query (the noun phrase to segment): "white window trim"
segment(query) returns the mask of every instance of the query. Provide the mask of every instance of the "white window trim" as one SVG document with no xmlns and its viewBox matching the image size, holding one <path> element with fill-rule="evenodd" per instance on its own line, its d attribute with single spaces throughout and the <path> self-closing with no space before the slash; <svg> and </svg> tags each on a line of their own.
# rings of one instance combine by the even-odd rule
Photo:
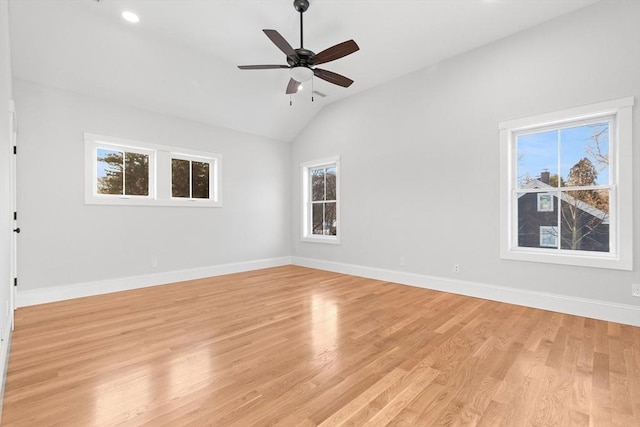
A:
<svg viewBox="0 0 640 427">
<path fill-rule="evenodd" d="M 155 144 L 89 133 L 85 133 L 85 204 L 100 205 L 174 206 L 197 207 L 222 207 L 222 155 L 213 153 Z M 96 151 L 98 147 L 119 149 L 131 152 L 138 152 L 150 155 L 149 166 L 149 196 L 102 195 L 97 193 L 96 180 L 97 170 Z M 211 199 L 171 198 L 171 157 L 201 161 L 205 160 L 211 163 L 210 178 Z"/>
<path fill-rule="evenodd" d="M 623 270 L 633 270 L 633 229 L 632 156 L 632 108 L 634 104 L 634 97 L 620 99 L 519 119 L 499 122 L 500 142 L 500 257 L 504 259 Z M 517 247 L 517 235 L 513 221 L 517 198 L 515 184 L 515 159 L 514 134 L 529 129 L 535 129 L 547 126 L 558 126 L 564 123 L 609 116 L 616 117 L 614 132 L 617 136 L 617 144 L 610 144 L 610 157 L 614 159 L 610 185 L 617 201 L 616 206 L 611 206 L 610 215 L 610 253 L 605 254 L 596 252 L 580 251 L 557 251 L 551 252 L 544 249 Z"/>
<path fill-rule="evenodd" d="M 340 212 L 341 208 L 340 195 L 340 156 L 334 156 L 324 159 L 300 163 L 301 175 L 302 203 L 301 221 L 302 225 L 301 241 L 308 242 L 332 244 L 340 244 L 341 228 L 341 217 Z M 337 233 L 335 236 L 320 235 L 315 235 L 311 233 L 311 214 L 310 187 L 309 170 L 325 166 L 332 166 L 333 164 L 336 168 L 336 211 Z"/>
</svg>

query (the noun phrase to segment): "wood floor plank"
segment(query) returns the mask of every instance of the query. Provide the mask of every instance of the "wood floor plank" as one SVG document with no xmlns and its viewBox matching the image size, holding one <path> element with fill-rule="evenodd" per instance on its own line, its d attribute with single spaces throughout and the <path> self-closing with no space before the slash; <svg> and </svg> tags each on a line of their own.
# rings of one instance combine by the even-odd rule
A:
<svg viewBox="0 0 640 427">
<path fill-rule="evenodd" d="M 251 425 L 308 426 L 368 425 L 419 426 L 444 425 L 515 426 L 640 426 L 640 328 L 301 267 L 286 266 L 17 309 L 4 402 L 2 426 L 247 426 Z"/>
</svg>

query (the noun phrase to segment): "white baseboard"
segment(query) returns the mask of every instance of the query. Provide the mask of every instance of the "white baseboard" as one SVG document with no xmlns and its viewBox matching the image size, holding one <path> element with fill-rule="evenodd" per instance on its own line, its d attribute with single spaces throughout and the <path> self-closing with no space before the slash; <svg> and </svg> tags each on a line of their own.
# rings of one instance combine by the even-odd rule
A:
<svg viewBox="0 0 640 427">
<path fill-rule="evenodd" d="M 291 257 L 274 258 L 219 265 L 201 268 L 166 272 L 89 282 L 29 290 L 18 290 L 16 297 L 16 307 L 22 307 L 70 299 L 97 295 L 184 281 L 274 267 L 291 264 Z"/>
<path fill-rule="evenodd" d="M 402 284 L 469 296 L 524 306 L 608 321 L 635 326 L 640 326 L 640 306 L 604 302 L 598 300 L 570 297 L 558 294 L 539 292 L 473 282 L 375 268 L 299 257 L 292 257 L 292 263 L 296 265 Z"/>
<path fill-rule="evenodd" d="M 17 307 L 21 307 L 83 297 L 203 278 L 293 264 L 296 265 L 430 289 L 508 303 L 636 326 L 640 326 L 640 306 L 610 303 L 597 300 L 571 297 L 561 295 L 445 278 L 314 259 L 298 257 L 281 257 L 276 258 L 220 265 L 202 268 L 167 272 L 46 288 L 18 291 L 16 298 Z"/>
</svg>

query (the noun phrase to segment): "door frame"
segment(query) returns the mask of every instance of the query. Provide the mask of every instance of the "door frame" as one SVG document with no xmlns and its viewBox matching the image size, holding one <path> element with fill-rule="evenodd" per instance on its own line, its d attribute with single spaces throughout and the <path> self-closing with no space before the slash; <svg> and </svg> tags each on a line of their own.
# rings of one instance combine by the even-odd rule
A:
<svg viewBox="0 0 640 427">
<path fill-rule="evenodd" d="M 11 331 L 14 331 L 14 314 L 16 307 L 16 294 L 17 290 L 15 285 L 18 275 L 18 266 L 17 262 L 18 252 L 18 233 L 13 230 L 18 229 L 17 210 L 17 132 L 18 124 L 17 113 L 15 108 L 15 104 L 13 100 L 9 100 L 9 108 L 10 118 L 9 123 L 10 139 L 10 143 L 14 148 L 14 152 L 11 156 L 10 178 L 11 206 L 11 212 L 13 212 L 11 239 L 10 264 L 12 284 L 10 283 L 11 290 L 9 292 L 9 318 Z"/>
</svg>

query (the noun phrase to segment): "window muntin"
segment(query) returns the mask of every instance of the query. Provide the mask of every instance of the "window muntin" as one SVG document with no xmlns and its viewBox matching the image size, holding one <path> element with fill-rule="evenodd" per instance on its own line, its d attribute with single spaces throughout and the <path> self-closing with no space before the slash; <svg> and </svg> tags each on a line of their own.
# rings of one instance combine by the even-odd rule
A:
<svg viewBox="0 0 640 427">
<path fill-rule="evenodd" d="M 85 204 L 106 204 L 216 207 L 222 206 L 221 194 L 222 156 L 218 154 L 165 146 L 98 135 L 85 133 Z M 184 166 L 185 173 L 176 173 L 176 166 Z"/>
<path fill-rule="evenodd" d="M 303 201 L 302 218 L 303 226 L 302 241 L 309 241 L 329 243 L 339 243 L 339 163 L 339 157 L 335 157 L 301 164 L 302 174 Z"/>
<path fill-rule="evenodd" d="M 499 123 L 501 155 L 500 192 L 500 252 L 501 258 L 528 261 L 630 270 L 633 266 L 632 199 L 632 109 L 634 98 L 631 97 Z"/>
</svg>

